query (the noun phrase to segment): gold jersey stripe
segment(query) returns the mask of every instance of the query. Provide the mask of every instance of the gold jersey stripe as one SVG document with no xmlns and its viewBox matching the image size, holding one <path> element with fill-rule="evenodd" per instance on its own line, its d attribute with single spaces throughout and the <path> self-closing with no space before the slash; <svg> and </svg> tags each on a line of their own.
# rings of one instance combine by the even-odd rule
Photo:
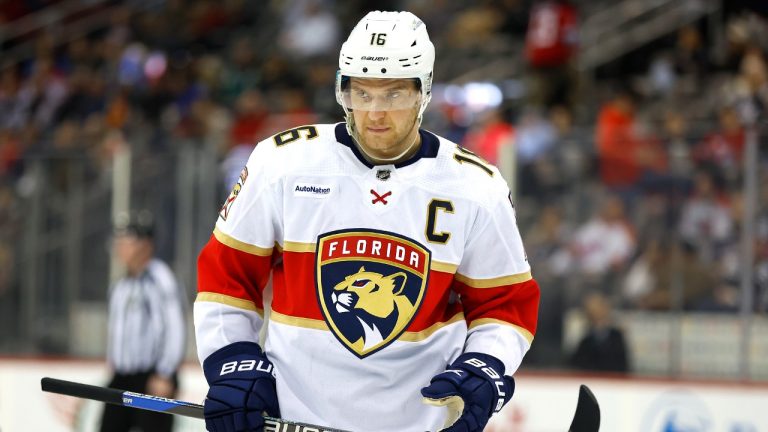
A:
<svg viewBox="0 0 768 432">
<path fill-rule="evenodd" d="M 282 314 L 273 310 L 270 314 L 270 319 L 280 323 L 298 327 L 320 330 L 329 331 L 330 329 L 324 320 L 319 320 L 307 318 L 294 317 Z"/>
<path fill-rule="evenodd" d="M 232 237 L 224 233 L 217 228 L 215 228 L 213 232 L 214 235 L 219 242 L 237 250 L 254 255 L 268 257 L 272 255 L 273 248 L 265 248 L 243 242 Z"/>
<path fill-rule="evenodd" d="M 491 288 L 525 282 L 532 279 L 531 271 L 526 271 L 528 272 L 495 278 L 483 279 L 475 279 L 456 273 L 455 279 L 473 288 Z"/>
<path fill-rule="evenodd" d="M 432 261 L 431 265 L 431 269 L 437 271 L 447 273 L 454 274 L 458 268 L 458 265 L 444 262 Z"/>
<path fill-rule="evenodd" d="M 313 319 L 288 316 L 274 311 L 270 313 L 270 319 L 280 323 L 297 327 L 313 329 L 319 330 L 330 331 L 326 321 Z M 456 315 L 445 322 L 436 323 L 426 329 L 419 332 L 406 332 L 402 334 L 398 340 L 410 342 L 418 342 L 428 338 L 437 331 L 444 327 L 464 319 L 463 311 L 456 314 Z"/>
<path fill-rule="evenodd" d="M 490 318 L 482 318 L 473 321 L 470 323 L 469 328 L 470 330 L 478 326 L 489 324 L 495 324 L 509 326 L 513 327 L 516 330 L 523 335 L 524 338 L 531 344 L 535 336 L 531 332 L 520 326 L 501 320 Z"/>
<path fill-rule="evenodd" d="M 299 242 L 285 241 L 282 247 L 283 250 L 291 252 L 315 252 L 316 248 L 316 243 L 307 243 Z"/>
<path fill-rule="evenodd" d="M 263 316 L 263 310 L 255 305 L 255 303 L 249 300 L 242 299 L 227 295 L 218 293 L 206 292 L 199 292 L 196 297 L 196 302 L 212 302 L 219 303 L 245 310 L 254 311 Z"/>
<path fill-rule="evenodd" d="M 398 340 L 410 342 L 418 342 L 428 338 L 438 330 L 454 323 L 464 320 L 464 316 L 463 312 L 459 312 L 447 321 L 436 323 L 421 331 L 417 332 L 404 332 Z"/>
</svg>

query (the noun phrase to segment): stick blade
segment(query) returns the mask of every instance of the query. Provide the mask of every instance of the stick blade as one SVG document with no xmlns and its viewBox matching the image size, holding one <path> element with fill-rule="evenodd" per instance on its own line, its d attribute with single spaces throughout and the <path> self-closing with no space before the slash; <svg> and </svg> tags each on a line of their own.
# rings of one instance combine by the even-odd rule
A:
<svg viewBox="0 0 768 432">
<path fill-rule="evenodd" d="M 576 411 L 568 432 L 598 432 L 600 425 L 600 409 L 597 400 L 592 392 L 587 386 L 582 384 L 580 388 Z"/>
</svg>

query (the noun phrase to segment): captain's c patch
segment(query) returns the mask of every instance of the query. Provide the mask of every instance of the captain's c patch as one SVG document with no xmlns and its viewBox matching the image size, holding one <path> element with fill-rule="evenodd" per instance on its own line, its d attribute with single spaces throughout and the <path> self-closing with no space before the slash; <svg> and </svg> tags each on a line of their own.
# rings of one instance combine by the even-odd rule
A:
<svg viewBox="0 0 768 432">
<path fill-rule="evenodd" d="M 241 172 L 237 182 L 233 187 L 233 188 L 220 210 L 219 215 L 222 219 L 226 221 L 229 214 L 230 209 L 235 200 L 239 194 L 247 179 L 248 175 L 248 169 L 246 165 Z"/>
<path fill-rule="evenodd" d="M 337 339 L 350 351 L 358 357 L 363 358 L 389 345 L 404 332 L 415 316 L 422 302 L 428 281 L 431 256 L 429 250 L 414 240 L 391 232 L 354 229 L 330 232 L 319 236 L 316 254 L 316 285 L 319 304 L 325 320 Z"/>
</svg>

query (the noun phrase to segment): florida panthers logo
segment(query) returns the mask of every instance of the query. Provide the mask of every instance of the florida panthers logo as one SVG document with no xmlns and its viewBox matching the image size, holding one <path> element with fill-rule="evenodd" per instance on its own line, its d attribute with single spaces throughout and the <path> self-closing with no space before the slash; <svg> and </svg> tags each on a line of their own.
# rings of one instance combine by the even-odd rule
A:
<svg viewBox="0 0 768 432">
<path fill-rule="evenodd" d="M 362 358 L 383 348 L 398 338 L 406 329 L 414 317 L 421 303 L 427 283 L 430 260 L 430 252 L 418 243 L 397 234 L 373 231 L 347 230 L 329 233 L 321 236 L 317 244 L 317 280 L 318 299 L 325 318 L 329 326 L 341 343 L 354 354 Z"/>
</svg>

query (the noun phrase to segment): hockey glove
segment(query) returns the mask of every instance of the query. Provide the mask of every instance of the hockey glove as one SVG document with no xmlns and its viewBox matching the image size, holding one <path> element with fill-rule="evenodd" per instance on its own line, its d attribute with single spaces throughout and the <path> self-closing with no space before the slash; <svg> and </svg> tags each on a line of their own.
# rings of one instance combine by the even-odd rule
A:
<svg viewBox="0 0 768 432">
<path fill-rule="evenodd" d="M 262 351 L 258 344 L 251 342 L 236 342 L 220 349 L 209 356 L 203 363 L 204 373 L 210 387 L 204 405 L 206 429 L 212 432 L 233 432 L 262 431 L 264 423 L 262 412 L 279 417 L 279 411 L 273 365 Z"/>
<path fill-rule="evenodd" d="M 447 406 L 449 411 L 443 432 L 481 432 L 492 415 L 500 410 L 511 398 L 514 391 L 514 379 L 510 376 L 505 376 L 503 363 L 491 355 L 479 353 L 463 353 L 451 364 L 448 369 L 432 378 L 429 386 L 421 389 L 425 403 L 437 406 Z"/>
</svg>

